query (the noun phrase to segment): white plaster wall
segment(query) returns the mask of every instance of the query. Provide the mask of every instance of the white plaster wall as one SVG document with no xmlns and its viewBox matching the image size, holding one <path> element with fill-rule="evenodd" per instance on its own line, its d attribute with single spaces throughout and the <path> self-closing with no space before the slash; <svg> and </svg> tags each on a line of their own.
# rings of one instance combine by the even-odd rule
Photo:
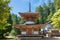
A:
<svg viewBox="0 0 60 40">
<path fill-rule="evenodd" d="M 26 31 L 22 31 L 21 33 L 22 35 L 26 35 L 27 34 Z"/>
<path fill-rule="evenodd" d="M 34 31 L 33 34 L 39 34 L 39 32 L 38 31 Z"/>
</svg>

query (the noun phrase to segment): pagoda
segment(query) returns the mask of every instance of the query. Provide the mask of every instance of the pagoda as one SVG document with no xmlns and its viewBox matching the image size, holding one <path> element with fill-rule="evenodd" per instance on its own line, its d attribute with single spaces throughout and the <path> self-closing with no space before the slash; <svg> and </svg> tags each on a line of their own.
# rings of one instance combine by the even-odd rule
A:
<svg viewBox="0 0 60 40">
<path fill-rule="evenodd" d="M 20 30 L 21 34 L 18 35 L 22 36 L 39 36 L 40 34 L 39 29 L 46 27 L 45 26 L 45 24 L 35 24 L 35 21 L 40 17 L 40 13 L 37 13 L 31 12 L 31 6 L 30 8 L 31 4 L 29 2 L 29 12 L 24 12 L 26 13 L 19 12 L 19 15 L 22 17 L 20 18 L 26 22 L 23 24 L 16 24 L 15 27 Z"/>
</svg>

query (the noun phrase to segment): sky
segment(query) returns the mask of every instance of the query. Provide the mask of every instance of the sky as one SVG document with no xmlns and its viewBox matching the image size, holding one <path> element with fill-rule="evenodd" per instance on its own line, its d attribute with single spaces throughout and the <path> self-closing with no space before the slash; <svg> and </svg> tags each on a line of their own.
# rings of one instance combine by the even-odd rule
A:
<svg viewBox="0 0 60 40">
<path fill-rule="evenodd" d="M 29 1 L 31 2 L 31 11 L 34 12 L 35 12 L 36 7 L 38 7 L 38 6 L 43 4 L 43 2 L 47 3 L 48 1 L 48 0 L 11 0 L 11 3 L 8 5 L 12 7 L 10 8 L 12 8 L 11 13 L 13 13 L 18 15 L 18 12 L 28 12 L 29 10 Z"/>
</svg>

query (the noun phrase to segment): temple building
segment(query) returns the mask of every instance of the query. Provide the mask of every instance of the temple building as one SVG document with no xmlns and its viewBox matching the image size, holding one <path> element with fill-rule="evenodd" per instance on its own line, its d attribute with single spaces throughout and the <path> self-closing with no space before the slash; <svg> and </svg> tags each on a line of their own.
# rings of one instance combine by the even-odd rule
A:
<svg viewBox="0 0 60 40">
<path fill-rule="evenodd" d="M 29 1 L 29 12 L 24 12 L 26 13 L 19 12 L 19 15 L 22 17 L 20 18 L 26 22 L 23 24 L 16 24 L 15 27 L 20 30 L 21 34 L 19 35 L 24 36 L 36 36 L 34 35 L 39 36 L 40 34 L 39 29 L 40 31 L 40 29 L 45 27 L 47 25 L 45 24 L 35 24 L 35 21 L 40 17 L 40 13 L 37 13 L 31 12 L 31 5 Z"/>
<path fill-rule="evenodd" d="M 21 17 L 21 19 L 25 21 L 25 23 L 23 24 L 16 24 L 16 26 L 15 27 L 19 29 L 20 29 L 21 33 L 20 35 L 22 35 L 27 36 L 28 34 L 28 36 L 32 35 L 30 36 L 34 35 L 38 35 L 37 36 L 40 34 L 39 29 L 43 28 L 47 25 L 43 24 L 35 24 L 35 22 L 40 16 L 40 14 L 38 13 L 27 12 L 25 13 L 19 13 Z"/>
</svg>

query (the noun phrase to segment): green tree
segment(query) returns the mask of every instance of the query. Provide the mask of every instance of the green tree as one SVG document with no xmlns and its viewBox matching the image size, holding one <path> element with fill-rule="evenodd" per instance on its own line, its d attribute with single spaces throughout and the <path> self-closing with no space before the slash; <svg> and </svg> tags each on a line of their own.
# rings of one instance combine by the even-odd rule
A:
<svg viewBox="0 0 60 40">
<path fill-rule="evenodd" d="M 12 17 L 13 25 L 17 24 L 21 24 L 24 23 L 23 19 L 22 21 L 20 17 L 15 14 L 12 14 Z"/>
<path fill-rule="evenodd" d="M 53 2 L 50 1 L 52 0 L 48 0 L 48 5 L 45 3 L 43 3 L 42 7 L 41 5 L 36 8 L 36 12 L 40 12 L 40 16 L 38 20 L 37 19 L 37 24 L 39 19 L 39 23 L 43 23 L 43 24 L 47 22 L 52 21 L 50 20 L 53 15 L 55 11 L 55 7 Z"/>
<path fill-rule="evenodd" d="M 15 36 L 18 34 L 20 34 L 20 30 L 16 28 L 15 27 L 14 25 L 22 23 L 21 20 L 21 18 L 15 14 L 12 14 L 12 18 L 13 24 L 12 29 L 10 35 Z"/>
<path fill-rule="evenodd" d="M 54 5 L 55 3 L 56 10 L 60 9 L 60 0 L 54 0 Z"/>
<path fill-rule="evenodd" d="M 13 23 L 12 19 L 12 15 L 10 14 L 9 13 L 9 17 L 7 21 L 7 22 L 11 25 L 6 27 L 7 28 L 6 31 L 10 33 L 12 28 Z"/>
<path fill-rule="evenodd" d="M 60 9 L 52 16 L 51 21 L 52 19 L 52 23 L 54 26 L 55 27 L 59 28 L 60 26 Z"/>
<path fill-rule="evenodd" d="M 18 23 L 17 16 L 17 15 L 12 13 L 11 15 L 12 19 L 12 23 L 13 21 L 12 25 L 12 29 L 10 33 L 11 36 L 15 36 L 16 34 L 15 28 L 14 24 L 15 26 L 17 21 Z"/>
<path fill-rule="evenodd" d="M 49 0 L 49 5 L 48 3 L 49 7 L 48 5 L 49 11 L 48 10 L 49 14 L 47 18 L 47 21 L 52 21 L 50 20 L 53 15 L 56 11 L 54 3 L 54 1 L 52 4 L 50 0 Z"/>
<path fill-rule="evenodd" d="M 3 38 L 4 36 L 4 32 L 5 34 L 6 27 L 10 25 L 11 24 L 7 23 L 8 17 L 9 19 L 10 8 L 8 4 L 10 3 L 10 0 L 0 0 L 0 38 Z"/>
<path fill-rule="evenodd" d="M 19 24 L 19 20 L 17 19 L 19 19 L 17 15 L 16 16 L 16 24 Z"/>
<path fill-rule="evenodd" d="M 39 17 L 39 19 L 38 18 L 36 22 L 38 24 L 38 23 L 43 23 L 43 17 L 42 17 L 42 13 L 43 13 L 43 7 L 42 6 L 36 7 L 36 12 L 39 12 L 41 16 Z M 41 19 L 39 20 L 39 19 Z M 39 22 L 40 21 L 40 22 Z"/>
</svg>

